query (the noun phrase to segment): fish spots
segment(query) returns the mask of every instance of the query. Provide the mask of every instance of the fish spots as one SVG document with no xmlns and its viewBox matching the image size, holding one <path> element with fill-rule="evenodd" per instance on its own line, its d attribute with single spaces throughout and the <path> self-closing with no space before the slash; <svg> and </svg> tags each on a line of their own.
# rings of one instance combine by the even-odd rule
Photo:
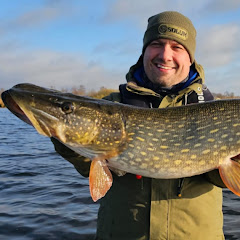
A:
<svg viewBox="0 0 240 240">
<path fill-rule="evenodd" d="M 132 132 L 127 134 L 130 136 L 132 136 L 136 134 Z"/>
<path fill-rule="evenodd" d="M 202 144 L 200 143 L 198 143 L 194 145 L 194 148 L 200 147 Z"/>
<path fill-rule="evenodd" d="M 147 153 L 142 151 L 142 152 L 139 153 L 143 156 L 146 156 L 147 154 Z"/>
<path fill-rule="evenodd" d="M 228 136 L 228 134 L 224 134 L 220 137 L 223 138 L 227 138 Z"/>
<path fill-rule="evenodd" d="M 207 154 L 211 152 L 211 150 L 209 149 L 205 149 L 207 150 L 202 151 L 202 154 Z"/>
<path fill-rule="evenodd" d="M 223 151 L 227 150 L 227 146 L 223 146 L 219 149 L 221 150 L 225 150 Z"/>
<path fill-rule="evenodd" d="M 214 129 L 210 131 L 211 134 L 215 133 L 219 131 L 219 129 Z"/>
<path fill-rule="evenodd" d="M 146 169 L 148 166 L 148 164 L 144 163 L 143 162 L 140 166 L 141 169 Z"/>
<path fill-rule="evenodd" d="M 210 138 L 206 140 L 209 142 L 215 142 L 215 139 L 214 138 Z"/>
<path fill-rule="evenodd" d="M 161 145 L 160 148 L 163 149 L 168 149 L 168 146 L 164 145 Z"/>
<path fill-rule="evenodd" d="M 189 136 L 185 139 L 188 140 L 190 140 L 196 138 L 193 136 Z"/>
<path fill-rule="evenodd" d="M 157 169 L 158 169 L 162 166 L 159 164 L 155 164 L 154 168 L 155 167 Z"/>
<path fill-rule="evenodd" d="M 182 162 L 182 160 L 175 160 L 174 163 L 176 165 L 180 165 Z"/>
<path fill-rule="evenodd" d="M 197 157 L 197 155 L 193 154 L 193 156 L 192 154 L 190 158 L 192 159 L 196 159 Z"/>
<path fill-rule="evenodd" d="M 148 151 L 155 151 L 157 149 L 153 148 L 148 148 Z"/>
<path fill-rule="evenodd" d="M 196 128 L 197 131 L 202 130 L 208 127 L 209 126 L 204 126 Z"/>
<path fill-rule="evenodd" d="M 206 164 L 206 161 L 205 160 L 201 160 L 199 163 L 200 167 L 201 166 Z"/>
<path fill-rule="evenodd" d="M 182 148 L 181 153 L 186 153 L 190 151 L 190 149 L 183 149 Z"/>
<path fill-rule="evenodd" d="M 157 156 L 153 156 L 153 160 L 155 161 L 159 161 L 157 160 L 161 159 Z"/>
<path fill-rule="evenodd" d="M 129 159 L 130 157 L 132 159 L 134 156 L 134 154 L 130 152 L 128 152 Z"/>
<path fill-rule="evenodd" d="M 142 142 L 146 141 L 145 140 L 145 139 L 142 138 L 138 136 L 137 135 L 136 139 Z"/>
</svg>

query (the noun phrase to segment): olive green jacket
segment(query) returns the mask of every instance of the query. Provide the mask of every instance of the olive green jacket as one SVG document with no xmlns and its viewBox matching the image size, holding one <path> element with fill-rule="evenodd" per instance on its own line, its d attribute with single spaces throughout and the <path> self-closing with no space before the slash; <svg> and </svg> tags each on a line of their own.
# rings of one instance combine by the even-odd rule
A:
<svg viewBox="0 0 240 240">
<path fill-rule="evenodd" d="M 222 189 L 219 187 L 224 187 L 217 170 L 208 173 L 183 179 L 155 179 L 143 177 L 138 180 L 134 174 L 127 174 L 119 178 L 113 172 L 113 184 L 105 197 L 99 200 L 100 206 L 98 215 L 97 234 L 96 239 L 99 240 L 201 240 L 224 240 L 223 228 L 222 199 Z M 163 97 L 149 89 L 137 86 L 131 73 L 138 64 L 132 67 L 127 76 L 128 83 L 126 87 L 128 91 L 137 96 L 153 96 L 161 100 L 159 107 L 169 107 L 183 104 L 187 97 L 194 92 L 200 97 L 202 93 L 202 81 L 204 78 L 201 66 L 195 63 L 199 74 L 198 78 L 187 88 L 182 91 L 175 96 L 167 96 Z M 89 172 L 90 160 L 80 156 L 53 139 L 57 152 L 73 164 L 80 174 L 87 177 Z M 113 93 L 105 99 L 113 101 L 120 101 L 121 97 L 119 93 Z"/>
</svg>

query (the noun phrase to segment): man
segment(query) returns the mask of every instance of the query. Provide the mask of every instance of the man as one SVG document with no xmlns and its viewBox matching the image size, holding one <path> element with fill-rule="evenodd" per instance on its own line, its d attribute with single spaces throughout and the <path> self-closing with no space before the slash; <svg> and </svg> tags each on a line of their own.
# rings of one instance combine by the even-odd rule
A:
<svg viewBox="0 0 240 240">
<path fill-rule="evenodd" d="M 220 240 L 224 239 L 222 228 L 223 223 L 222 208 L 222 191 L 220 187 L 224 187 L 217 170 L 205 174 L 181 179 L 155 179 L 136 176 L 130 173 L 120 177 L 113 174 L 113 185 L 105 197 L 100 200 L 100 207 L 98 217 L 97 235 L 96 239 L 101 240 L 207 240 Z M 137 63 L 131 67 L 127 75 L 127 84 L 120 85 L 120 93 L 114 93 L 107 97 L 108 100 L 149 108 L 160 108 L 184 105 L 212 100 L 212 93 L 203 85 L 204 79 L 204 73 L 202 67 L 196 63 L 194 57 L 196 41 L 196 31 L 192 23 L 188 18 L 177 12 L 164 12 L 149 18 L 148 25 L 143 41 L 143 51 Z M 88 176 L 90 161 L 76 154 L 53 139 L 57 151 L 65 158 L 70 161 L 83 176 Z"/>
</svg>

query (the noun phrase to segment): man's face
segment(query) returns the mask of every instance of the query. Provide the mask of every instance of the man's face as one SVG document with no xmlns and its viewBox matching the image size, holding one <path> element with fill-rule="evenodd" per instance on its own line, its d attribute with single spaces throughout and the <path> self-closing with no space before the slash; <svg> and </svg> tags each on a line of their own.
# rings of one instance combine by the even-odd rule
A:
<svg viewBox="0 0 240 240">
<path fill-rule="evenodd" d="M 166 39 L 160 39 L 152 41 L 146 48 L 143 58 L 143 61 L 145 72 L 150 81 L 154 83 L 159 84 L 164 87 L 170 87 L 179 83 L 185 79 L 188 76 L 191 64 L 190 57 L 186 49 L 180 44 L 175 41 Z"/>
</svg>

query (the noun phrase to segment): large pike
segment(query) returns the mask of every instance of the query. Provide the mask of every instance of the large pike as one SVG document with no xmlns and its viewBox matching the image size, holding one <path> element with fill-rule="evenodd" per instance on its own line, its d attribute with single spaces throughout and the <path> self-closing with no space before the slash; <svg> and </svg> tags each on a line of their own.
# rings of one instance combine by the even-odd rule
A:
<svg viewBox="0 0 240 240">
<path fill-rule="evenodd" d="M 215 169 L 219 169 L 222 180 L 231 191 L 240 196 L 240 100 L 222 100 L 173 108 L 159 109 L 148 109 L 130 106 L 103 100 L 99 100 L 56 91 L 29 84 L 20 84 L 2 93 L 2 98 L 8 109 L 25 122 L 33 125 L 40 134 L 60 140 L 63 144 L 84 156 L 92 159 L 89 181 L 91 195 L 94 201 L 104 196 L 112 184 L 112 176 L 109 168 L 113 170 L 119 170 L 154 178 L 181 178 L 200 174 Z"/>
</svg>

